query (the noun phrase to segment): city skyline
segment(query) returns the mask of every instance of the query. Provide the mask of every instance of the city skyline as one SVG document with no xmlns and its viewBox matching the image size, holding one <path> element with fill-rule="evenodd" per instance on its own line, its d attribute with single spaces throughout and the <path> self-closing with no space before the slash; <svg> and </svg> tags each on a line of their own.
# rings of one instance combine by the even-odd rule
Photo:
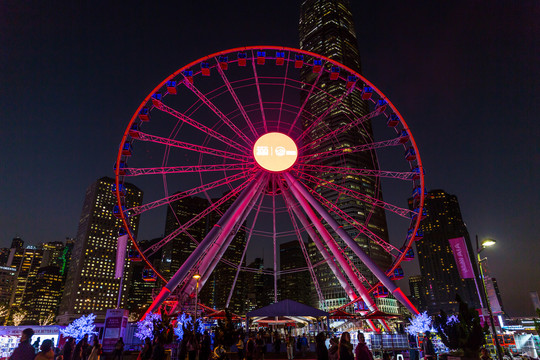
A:
<svg viewBox="0 0 540 360">
<path fill-rule="evenodd" d="M 123 129 L 143 97 L 163 78 L 185 64 L 211 52 L 242 45 L 270 44 L 297 47 L 298 4 L 280 1 L 271 4 L 231 3 L 226 10 L 209 4 L 204 11 L 197 6 L 185 6 L 177 18 L 166 4 L 141 9 L 109 4 L 104 17 L 100 6 L 71 5 L 61 9 L 47 5 L 2 4 L 2 29 L 1 46 L 5 50 L 0 59 L 2 73 L 1 98 L 5 121 L 3 151 L 11 155 L 3 161 L 1 246 L 7 246 L 17 234 L 30 244 L 59 240 L 75 235 L 85 188 L 102 175 L 112 176 L 112 166 Z M 490 236 L 498 240 L 497 248 L 486 251 L 493 274 L 498 280 L 507 310 L 511 315 L 532 313 L 528 292 L 538 290 L 540 285 L 530 274 L 540 273 L 535 256 L 538 252 L 538 226 L 533 222 L 538 215 L 539 155 L 535 139 L 539 133 L 538 124 L 532 121 L 537 106 L 538 46 L 533 40 L 538 37 L 538 25 L 531 20 L 539 4 L 496 5 L 487 9 L 463 2 L 417 6 L 358 3 L 352 4 L 365 76 L 385 92 L 401 111 L 415 135 L 426 170 L 427 189 L 441 188 L 458 196 L 470 235 Z M 418 274 L 418 270 L 405 269 L 407 276 Z M 158 232 L 140 239 L 159 236 L 163 227 Z M 239 13 L 252 13 L 250 19 Z"/>
</svg>

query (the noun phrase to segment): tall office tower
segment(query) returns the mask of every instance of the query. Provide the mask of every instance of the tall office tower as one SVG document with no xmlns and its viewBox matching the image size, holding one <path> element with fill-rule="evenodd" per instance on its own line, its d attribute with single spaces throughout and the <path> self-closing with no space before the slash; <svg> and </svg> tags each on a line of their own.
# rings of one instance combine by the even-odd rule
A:
<svg viewBox="0 0 540 360">
<path fill-rule="evenodd" d="M 290 299 L 310 306 L 317 305 L 313 303 L 313 283 L 310 275 L 308 271 L 295 272 L 294 269 L 307 268 L 306 261 L 302 249 L 298 240 L 294 240 L 289 242 L 280 244 L 279 248 L 280 260 L 280 282 L 281 300 Z"/>
<path fill-rule="evenodd" d="M 10 304 L 12 306 L 24 308 L 26 305 L 24 301 L 25 297 L 25 293 L 27 290 L 27 286 L 32 283 L 36 276 L 42 260 L 43 254 L 43 250 L 34 246 L 28 246 L 24 251 L 20 264 L 17 270 L 16 279 Z"/>
<path fill-rule="evenodd" d="M 0 305 L 9 305 L 13 292 L 13 287 L 15 283 L 17 270 L 15 268 L 4 266 L 0 266 Z"/>
<path fill-rule="evenodd" d="M 22 261 L 22 259 L 24 252 L 24 242 L 21 238 L 17 237 L 13 239 L 12 240 L 12 241 L 9 252 L 8 258 L 6 264 L 6 266 L 11 267 L 18 269 Z"/>
<path fill-rule="evenodd" d="M 361 65 L 352 15 L 348 0 L 303 0 L 299 24 L 300 48 L 326 56 L 343 64 L 361 73 Z M 313 188 L 322 196 L 336 205 L 361 224 L 369 222 L 369 230 L 384 240 L 388 241 L 385 211 L 347 196 L 338 194 L 320 185 Z M 315 139 L 349 121 L 342 113 L 342 105 L 350 108 L 358 118 L 368 114 L 369 104 L 363 101 L 356 92 L 345 97 L 340 105 L 335 108 L 316 126 L 308 134 L 309 139 Z M 345 83 L 332 81 L 325 72 L 317 82 L 318 86 L 325 90 L 312 95 L 306 105 L 306 113 L 312 114 L 312 118 L 303 120 L 305 129 L 334 102 L 334 96 L 345 92 Z M 382 199 L 381 182 L 371 177 L 319 173 L 318 177 L 376 198 Z M 325 308 L 330 310 L 348 302 L 345 292 L 331 274 L 329 266 L 319 266 L 316 271 L 326 304 Z M 373 169 L 379 169 L 375 152 L 366 152 L 346 154 L 339 159 L 329 158 L 313 161 L 319 165 Z M 370 121 L 366 121 L 361 129 L 351 129 L 338 136 L 338 143 L 344 146 L 355 146 L 373 142 L 373 134 Z M 366 253 L 382 268 L 388 268 L 392 261 L 391 256 L 364 235 L 359 235 L 356 240 Z M 309 89 L 318 76 L 305 66 L 301 74 L 303 82 L 308 83 L 301 97 L 307 96 Z M 375 278 L 352 252 L 347 248 L 349 256 L 354 259 L 355 266 L 372 282 Z M 332 139 L 318 143 L 313 152 L 322 152 L 335 149 L 336 144 Z M 358 232 L 350 225 L 342 221 L 345 230 L 355 234 Z M 338 243 L 343 247 L 344 243 L 338 238 Z"/>
<path fill-rule="evenodd" d="M 246 313 L 255 309 L 269 305 L 274 302 L 274 286 L 273 269 L 264 269 L 264 259 L 260 258 L 255 258 L 247 267 L 252 269 L 255 271 L 248 271 L 243 274 L 245 305 L 242 313 Z"/>
<path fill-rule="evenodd" d="M 134 312 L 140 314 L 146 310 L 149 307 L 153 300 L 153 292 L 156 287 L 156 282 L 150 281 L 143 276 L 143 272 L 147 264 L 137 257 L 133 258 L 137 261 L 132 261 L 131 266 L 131 280 L 129 284 L 128 291 L 129 295 L 128 299 L 127 308 L 130 312 Z M 162 252 L 160 248 L 160 250 L 148 258 L 156 269 L 160 267 L 162 256 Z M 161 237 L 155 239 L 138 241 L 140 247 L 144 249 L 148 248 L 163 239 Z"/>
<path fill-rule="evenodd" d="M 502 312 L 505 313 L 501 295 L 496 278 L 492 278 L 492 280 L 496 296 L 500 306 Z"/>
<path fill-rule="evenodd" d="M 166 279 L 171 278 L 189 256 L 196 249 L 196 241 L 200 242 L 204 237 L 208 231 L 209 227 L 207 218 L 202 219 L 189 229 L 189 233 L 183 232 L 178 235 L 162 247 L 162 261 L 160 265 L 160 271 Z M 187 197 L 171 203 L 167 209 L 165 229 L 165 237 L 200 213 L 208 207 L 208 200 L 197 197 Z"/>
<path fill-rule="evenodd" d="M 458 309 L 455 298 L 457 293 L 466 302 L 480 308 L 479 303 L 473 279 L 462 279 L 459 274 L 453 253 L 448 240 L 464 236 L 469 253 L 472 253 L 469 235 L 462 217 L 457 197 L 442 190 L 430 190 L 427 195 L 425 201 L 426 218 L 422 221 L 421 225 L 424 235 L 422 239 L 416 241 L 416 245 L 421 273 L 423 277 L 423 285 L 427 312 L 433 314 L 443 310 L 448 313 L 455 313 Z"/>
<path fill-rule="evenodd" d="M 39 268 L 35 277 L 27 286 L 23 302 L 27 312 L 23 322 L 25 324 L 39 324 L 49 318 L 49 323 L 56 317 L 62 296 L 62 292 L 65 278 L 60 272 L 60 267 L 56 265 L 51 265 Z"/>
<path fill-rule="evenodd" d="M 113 209 L 116 204 L 116 198 L 111 189 L 114 182 L 113 178 L 103 177 L 89 186 L 86 192 L 82 211 L 74 246 L 62 301 L 60 308 L 60 314 L 79 314 L 92 312 L 103 313 L 108 309 L 116 308 L 119 294 L 120 280 L 115 278 L 115 269 L 118 231 L 121 226 L 121 221 L 113 214 Z M 126 195 L 125 194 L 126 208 L 142 205 L 143 192 L 132 184 L 125 183 Z M 124 267 L 124 275 L 122 291 L 121 307 L 125 306 L 126 302 L 130 262 L 126 261 Z M 130 226 L 136 237 L 138 228 L 139 216 L 130 217 Z"/>
</svg>

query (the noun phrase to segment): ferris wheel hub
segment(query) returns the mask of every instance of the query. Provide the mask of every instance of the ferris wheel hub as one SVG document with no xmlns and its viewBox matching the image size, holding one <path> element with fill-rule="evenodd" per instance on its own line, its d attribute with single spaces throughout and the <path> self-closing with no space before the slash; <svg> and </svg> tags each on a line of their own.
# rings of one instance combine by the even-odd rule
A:
<svg viewBox="0 0 540 360">
<path fill-rule="evenodd" d="M 270 132 L 260 137 L 255 143 L 253 149 L 253 154 L 257 164 L 267 171 L 274 172 L 279 172 L 287 170 L 294 165 L 298 157 L 298 149 L 296 144 L 292 138 L 282 133 L 276 132 Z"/>
</svg>

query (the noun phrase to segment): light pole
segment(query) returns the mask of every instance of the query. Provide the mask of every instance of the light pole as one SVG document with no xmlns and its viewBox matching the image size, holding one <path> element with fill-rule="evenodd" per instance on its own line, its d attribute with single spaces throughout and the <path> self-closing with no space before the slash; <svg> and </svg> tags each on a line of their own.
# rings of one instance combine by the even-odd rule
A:
<svg viewBox="0 0 540 360">
<path fill-rule="evenodd" d="M 195 311 L 193 327 L 194 333 L 195 333 L 197 317 L 198 309 L 198 297 L 199 281 L 201 277 L 201 276 L 197 271 L 193 276 L 194 279 L 196 279 L 196 285 L 195 304 Z"/>
<path fill-rule="evenodd" d="M 492 311 L 486 287 L 485 282 L 481 261 L 480 252 L 486 248 L 495 245 L 496 241 L 492 239 L 487 239 L 483 240 L 479 248 L 478 235 L 476 235 L 476 245 L 477 261 L 477 265 L 479 269 L 479 273 L 482 281 L 482 286 L 483 294 L 485 298 L 487 307 L 489 314 L 489 318 L 492 332 L 494 337 L 496 349 L 497 356 L 499 360 L 502 360 L 503 356 L 501 352 L 496 330 L 493 319 Z M 480 302 L 482 307 L 482 297 L 479 292 Z M 478 286 L 477 289 L 478 292 Z"/>
</svg>

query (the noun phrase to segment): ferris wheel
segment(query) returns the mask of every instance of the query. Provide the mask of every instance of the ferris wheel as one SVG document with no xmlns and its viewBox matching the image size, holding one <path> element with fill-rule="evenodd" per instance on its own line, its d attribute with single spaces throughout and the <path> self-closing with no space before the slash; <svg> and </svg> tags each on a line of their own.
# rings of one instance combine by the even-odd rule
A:
<svg viewBox="0 0 540 360">
<path fill-rule="evenodd" d="M 391 294 L 413 313 L 418 313 L 394 281 L 403 277 L 401 262 L 413 259 L 412 244 L 422 236 L 419 225 L 424 213 L 424 173 L 417 147 L 411 132 L 398 110 L 385 95 L 359 73 L 329 58 L 307 51 L 287 47 L 255 46 L 226 50 L 203 57 L 184 66 L 163 80 L 142 102 L 127 125 L 121 141 L 115 164 L 116 183 L 114 187 L 118 203 L 113 213 L 121 219 L 136 252 L 133 256 L 146 263 L 146 277 L 163 281 L 164 285 L 148 311 L 154 311 L 173 292 L 194 293 L 197 283 L 192 274 L 200 273 L 202 287 L 220 261 L 235 235 L 244 230 L 246 239 L 240 263 L 228 265 L 240 271 L 244 270 L 245 259 L 259 242 L 267 241 L 273 248 L 275 285 L 279 276 L 277 248 L 282 241 L 299 239 L 307 266 L 297 270 L 309 272 L 320 301 L 324 301 L 316 274 L 316 267 L 325 264 L 341 285 L 351 302 L 363 301 L 369 310 L 377 310 L 374 298 Z M 135 238 L 136 230 L 130 227 L 130 217 L 141 216 L 141 228 L 145 219 L 189 197 L 205 198 L 208 205 L 185 221 L 176 221 L 177 226 L 156 243 L 144 245 Z M 148 259 L 180 234 L 190 236 L 195 248 L 174 274 L 165 274 Z M 124 183 L 140 184 L 145 193 L 145 203 L 129 209 L 126 204 Z M 196 225 L 212 213 L 219 220 L 202 236 L 193 235 Z M 306 239 L 313 243 L 312 248 L 322 260 L 315 264 L 305 244 Z M 391 229 L 399 229 L 388 235 L 385 223 Z"/>
</svg>

